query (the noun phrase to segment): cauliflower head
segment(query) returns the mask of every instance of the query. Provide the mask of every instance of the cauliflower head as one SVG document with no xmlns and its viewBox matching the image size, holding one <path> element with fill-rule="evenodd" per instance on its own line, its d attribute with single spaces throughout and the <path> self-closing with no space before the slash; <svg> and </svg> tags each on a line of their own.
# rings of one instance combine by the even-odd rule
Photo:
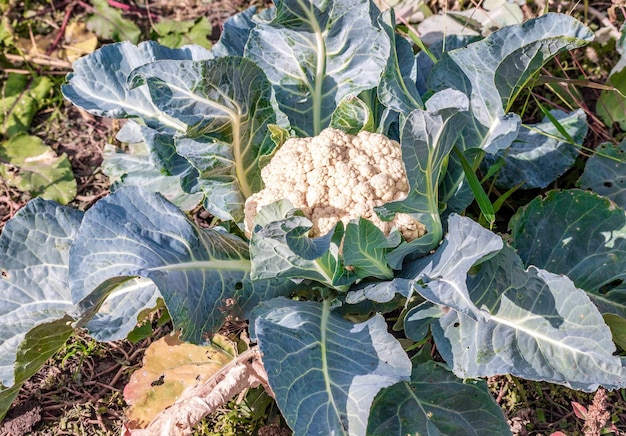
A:
<svg viewBox="0 0 626 436">
<path fill-rule="evenodd" d="M 379 219 L 373 209 L 389 202 L 404 199 L 408 194 L 409 186 L 401 154 L 401 147 L 399 143 L 378 133 L 362 132 L 355 136 L 334 128 L 327 128 L 315 137 L 301 138 L 292 138 L 286 141 L 262 170 L 261 175 L 265 188 L 249 197 L 245 204 L 245 220 L 246 232 L 251 232 L 256 214 L 261 207 L 282 199 L 287 199 L 314 223 L 310 233 L 312 237 L 323 235 L 331 231 L 339 220 L 345 224 L 360 217 L 370 220 L 387 235 L 393 227 L 397 228 L 406 240 L 413 240 L 425 234 L 426 230 L 423 224 L 407 214 L 397 214 L 392 221 L 386 222 Z"/>
</svg>

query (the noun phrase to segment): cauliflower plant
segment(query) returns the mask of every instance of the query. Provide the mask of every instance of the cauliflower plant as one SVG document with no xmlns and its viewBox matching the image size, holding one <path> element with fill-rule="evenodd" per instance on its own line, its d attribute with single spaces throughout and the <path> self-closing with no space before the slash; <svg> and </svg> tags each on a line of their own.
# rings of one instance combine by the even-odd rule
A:
<svg viewBox="0 0 626 436">
<path fill-rule="evenodd" d="M 406 240 L 414 240 L 426 233 L 425 226 L 408 214 L 397 214 L 392 221 L 386 222 L 379 219 L 373 208 L 407 197 L 409 187 L 399 144 L 381 134 L 362 132 L 355 136 L 333 128 L 326 128 L 318 136 L 306 138 L 291 138 L 284 143 L 261 173 L 265 188 L 249 197 L 245 204 L 245 224 L 247 233 L 251 231 L 257 211 L 263 206 L 281 199 L 287 199 L 314 223 L 310 233 L 312 237 L 323 235 L 331 231 L 340 219 L 346 226 L 351 220 L 363 217 L 371 221 L 387 235 L 396 226 Z"/>
</svg>

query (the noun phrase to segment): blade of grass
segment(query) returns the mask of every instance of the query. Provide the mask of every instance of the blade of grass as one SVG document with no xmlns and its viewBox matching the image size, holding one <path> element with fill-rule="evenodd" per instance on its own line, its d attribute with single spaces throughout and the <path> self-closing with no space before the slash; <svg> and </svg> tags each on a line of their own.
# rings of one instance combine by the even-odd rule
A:
<svg viewBox="0 0 626 436">
<path fill-rule="evenodd" d="M 503 157 L 499 157 L 497 161 L 490 167 L 487 173 L 482 179 L 480 182 L 481 184 L 484 183 L 496 174 L 505 164 L 506 163 Z"/>
<path fill-rule="evenodd" d="M 439 61 L 434 54 L 429 50 L 423 42 L 420 37 L 417 33 L 403 18 L 399 17 L 399 20 L 403 21 L 403 26 L 398 26 L 397 29 L 402 30 L 405 34 L 409 36 L 409 37 L 417 47 L 425 53 L 435 64 Z"/>
<path fill-rule="evenodd" d="M 565 83 L 566 84 L 594 89 L 612 91 L 618 92 L 621 96 L 625 97 L 618 89 L 613 86 L 594 82 L 588 80 L 572 79 L 565 78 L 561 77 L 554 77 L 542 75 L 535 79 L 533 85 L 552 84 L 552 83 L 561 84 Z"/>
<path fill-rule="evenodd" d="M 489 199 L 473 169 L 463 154 L 459 151 L 457 147 L 454 147 L 454 151 L 460 162 L 463 168 L 465 176 L 473 193 L 477 203 L 483 215 L 488 222 L 491 229 L 495 221 L 495 214 L 493 206 Z"/>
<path fill-rule="evenodd" d="M 499 196 L 493 203 L 494 214 L 496 213 L 501 209 L 505 202 L 510 196 L 524 185 L 523 181 L 516 185 L 511 188 L 503 194 Z M 485 227 L 488 223 L 487 221 L 482 215 L 479 220 L 479 223 Z M 495 184 L 495 178 L 490 187 L 489 192 L 493 192 L 493 188 Z"/>
<path fill-rule="evenodd" d="M 521 182 L 511 188 L 499 197 L 493 204 L 494 212 L 497 213 L 501 208 L 506 200 L 516 191 L 523 186 L 524 182 Z"/>
</svg>

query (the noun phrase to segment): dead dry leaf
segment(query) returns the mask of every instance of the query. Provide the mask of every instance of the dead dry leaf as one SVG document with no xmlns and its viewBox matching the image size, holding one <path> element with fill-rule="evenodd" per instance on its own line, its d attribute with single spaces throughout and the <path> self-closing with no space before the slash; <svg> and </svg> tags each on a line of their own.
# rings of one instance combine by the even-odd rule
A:
<svg viewBox="0 0 626 436">
<path fill-rule="evenodd" d="M 95 33 L 92 32 L 87 29 L 84 23 L 72 22 L 66 28 L 64 35 L 64 44 L 57 54 L 59 58 L 65 59 L 71 62 L 87 54 L 91 53 L 97 48 L 98 42 L 98 38 Z"/>
<path fill-rule="evenodd" d="M 151 423 L 145 428 L 137 428 L 133 422 L 125 423 L 122 434 L 126 436 L 181 436 L 192 435 L 193 427 L 205 417 L 227 402 L 247 389 L 262 385 L 269 394 L 274 396 L 267 382 L 267 376 L 261 358 L 261 353 L 257 346 L 248 350 L 226 365 L 209 380 L 183 392 L 172 406 L 157 415 Z"/>
<path fill-rule="evenodd" d="M 147 426 L 157 415 L 180 399 L 185 396 L 185 392 L 205 383 L 209 380 L 237 355 L 235 344 L 223 337 L 219 336 L 214 337 L 214 345 L 200 346 L 181 342 L 177 337 L 169 336 L 152 343 L 145 353 L 142 368 L 134 372 L 124 390 L 124 398 L 130 406 L 127 413 L 128 417 L 138 429 Z"/>
<path fill-rule="evenodd" d="M 34 35 L 30 38 L 20 38 L 16 41 L 16 45 L 25 56 L 29 60 L 39 59 L 44 60 L 58 60 L 70 63 L 83 56 L 92 52 L 97 48 L 98 40 L 96 34 L 88 30 L 83 22 L 72 22 L 67 25 L 64 34 L 63 43 L 54 49 L 50 54 L 46 55 L 47 50 L 53 45 L 56 37 L 56 33 L 52 33 L 45 35 Z"/>
</svg>

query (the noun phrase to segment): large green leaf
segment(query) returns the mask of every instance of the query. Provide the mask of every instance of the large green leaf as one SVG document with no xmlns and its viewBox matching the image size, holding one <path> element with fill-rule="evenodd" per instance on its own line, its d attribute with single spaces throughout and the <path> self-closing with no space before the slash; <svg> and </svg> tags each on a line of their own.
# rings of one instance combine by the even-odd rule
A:
<svg viewBox="0 0 626 436">
<path fill-rule="evenodd" d="M 149 40 L 136 46 L 128 42 L 106 45 L 93 53 L 77 60 L 73 64 L 73 72 L 67 75 L 68 83 L 62 86 L 63 95 L 77 106 L 95 115 L 113 118 L 122 118 L 137 117 L 142 118 L 147 125 L 159 129 L 166 127 L 184 131 L 186 126 L 166 116 L 152 102 L 146 87 L 129 88 L 127 82 L 128 77 L 132 70 L 143 65 L 162 59 L 182 60 L 186 59 L 199 60 L 212 58 L 211 53 L 199 46 L 190 46 L 178 49 L 170 49 Z"/>
<path fill-rule="evenodd" d="M 171 136 L 160 134 L 152 129 L 128 121 L 118 135 L 118 139 L 123 138 L 130 141 L 137 140 L 142 142 L 130 143 L 127 152 L 115 152 L 105 149 L 105 161 L 103 166 L 107 175 L 120 177 L 112 187 L 112 191 L 119 188 L 119 184 L 123 185 L 138 186 L 153 192 L 158 192 L 184 210 L 195 208 L 202 199 L 203 193 L 190 194 L 183 192 L 180 186 L 181 181 L 179 176 L 166 175 L 157 169 L 159 165 L 154 153 L 149 154 L 143 141 L 143 134 L 152 138 L 151 142 L 156 149 L 159 145 L 173 148 Z M 109 341 L 123 339 L 136 327 L 138 314 L 147 308 L 154 307 L 160 294 L 153 282 L 148 279 L 138 278 L 118 283 L 85 326 L 93 338 L 102 341 Z M 182 158 L 173 158 L 173 163 Z M 190 165 L 186 165 L 185 171 L 190 169 Z"/>
<path fill-rule="evenodd" d="M 458 146 L 460 150 L 475 149 L 485 150 L 491 153 L 509 147 L 518 134 L 521 123 L 520 117 L 514 113 L 505 113 L 501 103 L 497 101 L 495 107 L 491 101 L 488 106 L 483 100 L 482 89 L 498 96 L 496 86 L 485 84 L 472 84 L 463 71 L 467 66 L 458 64 L 448 55 L 459 50 L 464 50 L 473 46 L 486 44 L 485 39 L 459 49 L 444 53 L 443 58 L 434 66 L 427 83 L 430 89 L 444 89 L 453 88 L 461 91 L 469 97 L 471 111 L 467 113 L 464 127 Z M 494 61 L 501 61 L 497 57 Z"/>
<path fill-rule="evenodd" d="M 473 42 L 483 39 L 482 37 L 453 34 L 448 34 L 443 38 L 438 40 L 430 44 L 428 48 L 430 55 L 424 51 L 419 51 L 415 57 L 415 61 L 417 70 L 416 85 L 419 93 L 422 95 L 426 94 L 430 89 L 427 84 L 427 80 L 434 66 L 442 57 L 445 52 L 464 47 Z M 431 58 L 432 55 L 435 59 Z"/>
<path fill-rule="evenodd" d="M 220 218 L 243 220 L 243 203 L 247 197 L 261 189 L 260 166 L 259 160 L 272 152 L 275 145 L 270 136 L 267 125 L 277 121 L 271 105 L 271 86 L 260 68 L 248 59 L 237 57 L 223 57 L 207 61 L 162 61 L 146 65 L 135 70 L 129 79 L 134 86 L 147 85 L 153 102 L 162 112 L 187 126 L 186 137 L 177 142 L 177 152 L 191 162 L 199 173 L 199 183 L 209 200 L 209 211 Z"/>
<path fill-rule="evenodd" d="M 258 300 L 288 293 L 294 284 L 274 279 L 250 281 L 248 275 L 250 269 L 247 242 L 218 228 L 204 229 L 191 222 L 185 214 L 158 194 L 133 187 L 124 187 L 101 200 L 86 213 L 72 249 L 70 259 L 70 277 L 73 301 L 79 302 L 80 315 L 92 316 L 110 293 L 119 290 L 119 286 L 137 276 L 152 279 L 163 298 L 176 327 L 182 329 L 184 339 L 199 343 L 206 332 L 211 332 L 220 326 L 228 312 L 239 298 L 247 305 L 255 305 Z"/>
<path fill-rule="evenodd" d="M 274 88 L 279 107 L 288 117 L 292 128 L 301 136 L 314 136 L 329 125 L 331 115 L 343 97 L 355 96 L 361 91 L 376 87 L 389 56 L 390 43 L 387 34 L 378 28 L 376 16 L 378 12 L 369 0 L 358 0 L 350 2 L 335 0 L 276 0 L 276 9 L 257 20 L 246 45 L 245 56 L 251 59 L 266 73 Z"/>
<path fill-rule="evenodd" d="M 405 334 L 416 341 L 423 338 L 425 326 L 429 324 L 438 350 L 457 376 L 462 378 L 483 377 L 509 373 L 524 378 L 558 383 L 577 389 L 592 391 L 600 385 L 612 389 L 626 386 L 626 372 L 619 357 L 613 355 L 615 347 L 611 339 L 611 333 L 600 313 L 583 290 L 577 288 L 568 277 L 551 273 L 533 266 L 525 269 L 519 256 L 507 245 L 497 253 L 482 259 L 470 269 L 464 284 L 447 273 L 416 275 L 427 281 L 429 290 L 467 287 L 467 298 L 446 299 L 438 308 L 430 304 L 421 304 L 410 310 L 404 320 Z M 461 233 L 455 238 L 462 239 L 464 234 L 484 232 L 482 246 L 501 238 L 482 228 L 469 218 L 459 218 L 449 222 L 449 239 L 456 233 Z M 415 285 L 414 289 L 421 293 L 425 290 Z M 441 256 L 440 263 L 451 256 Z"/>
<path fill-rule="evenodd" d="M 626 211 L 616 207 L 608 200 L 590 192 L 578 190 L 566 191 L 551 191 L 543 198 L 537 198 L 516 213 L 509 223 L 513 238 L 512 242 L 525 265 L 533 265 L 558 274 L 565 274 L 580 288 L 584 290 L 603 311 L 626 317 L 626 224 Z"/>
<path fill-rule="evenodd" d="M 331 312 L 330 303 L 300 302 L 279 298 L 262 303 L 255 312 L 254 333 L 258 341 L 269 382 L 283 415 L 296 435 L 364 435 L 372 402 L 379 390 L 409 378 L 411 367 L 410 361 L 397 340 L 387 332 L 387 326 L 382 315 L 377 315 L 365 322 L 358 324 L 352 323 Z"/>
<path fill-rule="evenodd" d="M 401 135 L 402 157 L 407 173 L 410 189 L 408 196 L 403 200 L 386 204 L 376 210 L 380 214 L 392 216 L 397 212 L 409 213 L 425 224 L 428 231 L 426 235 L 407 244 L 402 244 L 388 256 L 388 261 L 393 268 L 399 269 L 404 256 L 415 251 L 425 254 L 440 242 L 442 235 L 438 194 L 440 177 L 446 160 L 463 126 L 463 113 L 468 107 L 468 101 L 465 95 L 455 90 L 444 90 L 434 95 L 427 101 L 425 110 L 417 109 L 410 113 L 401 127 Z"/>
<path fill-rule="evenodd" d="M 520 91 L 545 63 L 561 52 L 584 46 L 593 39 L 593 32 L 573 17 L 562 14 L 549 13 L 535 19 L 530 19 L 523 24 L 506 27 L 493 33 L 483 40 L 470 44 L 466 47 L 447 52 L 439 63 L 435 65 L 429 79 L 430 86 L 435 89 L 451 86 L 464 92 L 470 97 L 473 114 L 480 123 L 493 129 L 494 123 L 498 118 L 508 112 Z"/>
<path fill-rule="evenodd" d="M 604 143 L 597 147 L 594 154 L 590 157 L 585 166 L 585 169 L 579 180 L 580 188 L 590 189 L 596 193 L 610 199 L 623 209 L 626 209 L 626 141 L 622 141 L 620 144 Z"/>
<path fill-rule="evenodd" d="M 69 289 L 68 266 L 69 249 L 81 221 L 82 212 L 61 206 L 38 198 L 31 201 L 7 223 L 0 237 L 0 420 L 4 416 L 22 383 L 38 371 L 45 361 L 61 347 L 73 330 L 70 324 L 72 320 L 65 313 L 73 307 Z"/>
<path fill-rule="evenodd" d="M 374 400 L 367 433 L 373 435 L 474 435 L 478 436 L 492 434 L 502 436 L 512 434 L 502 411 L 490 394 L 487 385 L 484 381 L 461 380 L 441 365 L 433 361 L 429 361 L 419 364 L 414 364 L 410 381 L 404 381 L 382 390 Z"/>
<path fill-rule="evenodd" d="M 614 343 L 622 350 L 626 350 L 626 319 L 614 314 L 607 313 L 603 314 L 603 318 L 611 330 Z"/>
<path fill-rule="evenodd" d="M 552 382 L 588 392 L 596 390 L 600 385 L 610 389 L 626 387 L 626 375 L 621 358 L 612 354 L 616 351 L 609 328 L 584 291 L 575 287 L 569 278 L 533 267 L 525 269 L 520 259 L 511 248 L 505 247 L 495 256 L 481 264 L 478 271 L 469 275 L 467 283 L 472 301 L 468 302 L 490 313 L 486 320 L 476 320 L 462 314 L 459 307 L 453 307 L 430 326 L 439 351 L 459 378 L 484 377 L 508 373 L 527 379 Z M 407 314 L 408 321 L 413 314 Z"/>
<path fill-rule="evenodd" d="M 21 384 L 15 384 L 9 388 L 5 388 L 0 386 L 0 421 L 5 417 L 13 402 L 19 393 L 21 388 Z"/>
<path fill-rule="evenodd" d="M 70 162 L 65 154 L 59 156 L 49 147 L 45 145 L 39 137 L 23 134 L 19 134 L 0 144 L 0 175 L 7 183 L 35 196 L 50 200 L 54 200 L 62 204 L 67 204 L 76 197 L 77 188 Z M 20 169 L 19 173 L 12 172 L 11 165 Z"/>
</svg>

